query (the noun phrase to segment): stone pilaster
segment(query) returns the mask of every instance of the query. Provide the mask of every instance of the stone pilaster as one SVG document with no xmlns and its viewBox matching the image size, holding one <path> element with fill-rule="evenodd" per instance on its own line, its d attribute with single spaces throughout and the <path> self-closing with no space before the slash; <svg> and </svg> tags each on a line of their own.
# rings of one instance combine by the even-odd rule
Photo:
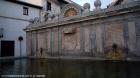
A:
<svg viewBox="0 0 140 78">
<path fill-rule="evenodd" d="M 91 43 L 90 47 L 91 45 L 91 50 L 92 56 L 94 56 L 96 52 L 96 33 L 95 26 L 92 26 L 90 29 L 90 43 L 91 41 L 90 45 Z"/>
<path fill-rule="evenodd" d="M 61 28 L 58 28 L 58 53 L 60 57 L 60 54 L 62 50 L 62 32 Z"/>
<path fill-rule="evenodd" d="M 133 21 L 129 22 L 128 21 L 128 25 L 129 39 L 129 48 L 130 52 L 134 52 L 136 49 L 136 35 L 135 26 L 135 22 Z"/>
<path fill-rule="evenodd" d="M 37 34 L 35 30 L 33 33 L 32 31 L 32 38 L 31 36 L 32 44 L 32 56 L 36 56 L 37 48 L 37 37 L 36 39 L 37 35 L 36 37 Z"/>
<path fill-rule="evenodd" d="M 103 44 L 102 33 L 102 26 L 101 25 L 97 25 L 96 28 L 96 39 L 97 47 L 97 51 L 98 53 L 102 53 L 103 51 L 103 46 L 102 42 Z"/>
<path fill-rule="evenodd" d="M 80 27 L 80 48 L 81 52 L 84 52 L 84 42 L 85 40 L 84 35 L 84 31 L 83 27 Z"/>
<path fill-rule="evenodd" d="M 47 43 L 46 48 L 47 46 L 47 53 L 50 53 L 51 51 L 50 47 L 51 48 L 50 40 L 51 42 L 51 30 L 49 29 L 48 28 L 46 33 L 47 35 L 46 45 Z"/>
<path fill-rule="evenodd" d="M 26 43 L 27 47 L 26 48 L 27 56 L 30 56 L 31 52 L 31 32 L 27 32 L 26 36 L 27 40 L 26 38 Z"/>
</svg>

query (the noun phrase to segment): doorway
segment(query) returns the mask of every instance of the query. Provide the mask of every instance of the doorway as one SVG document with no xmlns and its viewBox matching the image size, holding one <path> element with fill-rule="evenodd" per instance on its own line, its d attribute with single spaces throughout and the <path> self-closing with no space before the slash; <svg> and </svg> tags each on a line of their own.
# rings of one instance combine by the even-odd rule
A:
<svg viewBox="0 0 140 78">
<path fill-rule="evenodd" d="M 1 57 L 14 56 L 14 50 L 15 44 L 14 46 L 15 42 L 13 41 L 1 41 Z"/>
</svg>

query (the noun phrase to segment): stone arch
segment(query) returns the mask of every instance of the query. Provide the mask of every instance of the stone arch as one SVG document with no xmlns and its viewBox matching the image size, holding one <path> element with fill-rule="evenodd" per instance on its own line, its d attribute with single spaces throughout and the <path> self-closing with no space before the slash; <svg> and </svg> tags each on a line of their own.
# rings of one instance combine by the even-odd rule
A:
<svg viewBox="0 0 140 78">
<path fill-rule="evenodd" d="M 66 5 L 61 9 L 62 17 L 65 18 L 63 17 L 68 17 L 72 16 L 79 15 L 82 13 L 82 7 L 80 5 L 73 3 L 71 3 Z"/>
</svg>

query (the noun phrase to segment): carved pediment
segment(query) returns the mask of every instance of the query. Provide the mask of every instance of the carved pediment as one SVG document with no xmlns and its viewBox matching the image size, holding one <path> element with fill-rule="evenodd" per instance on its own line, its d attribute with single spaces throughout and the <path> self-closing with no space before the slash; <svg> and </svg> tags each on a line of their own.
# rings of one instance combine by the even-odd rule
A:
<svg viewBox="0 0 140 78">
<path fill-rule="evenodd" d="M 64 14 L 64 17 L 74 16 L 77 15 L 77 11 L 73 8 L 69 8 L 71 9 L 66 10 Z"/>
<path fill-rule="evenodd" d="M 62 8 L 61 13 L 62 11 L 62 17 L 68 17 L 77 15 L 81 14 L 82 10 L 82 7 L 80 5 L 72 3 L 66 5 Z"/>
</svg>

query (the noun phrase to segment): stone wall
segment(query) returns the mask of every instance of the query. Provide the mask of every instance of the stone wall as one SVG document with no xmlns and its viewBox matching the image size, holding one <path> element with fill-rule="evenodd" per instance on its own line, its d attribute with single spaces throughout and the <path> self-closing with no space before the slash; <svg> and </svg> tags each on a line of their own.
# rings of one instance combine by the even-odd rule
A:
<svg viewBox="0 0 140 78">
<path fill-rule="evenodd" d="M 78 15 L 70 17 L 71 18 L 67 17 L 63 19 L 56 22 L 50 23 L 47 22 L 39 24 L 31 25 L 26 28 L 27 36 L 27 42 L 28 46 L 27 51 L 29 55 L 43 57 L 64 57 L 62 56 L 71 57 L 95 57 L 106 58 L 106 57 L 108 53 L 113 51 L 112 47 L 114 43 L 115 44 L 117 45 L 117 51 L 121 53 L 124 57 L 140 57 L 140 34 L 139 30 L 140 22 L 140 18 L 139 12 L 140 14 L 140 8 L 139 10 L 140 5 L 137 5 L 137 7 L 132 6 L 127 8 L 123 8 L 122 10 L 122 7 L 113 10 L 111 9 L 115 7 L 105 9 L 98 12 L 97 14 L 95 13 L 83 16 L 82 15 Z"/>
</svg>

